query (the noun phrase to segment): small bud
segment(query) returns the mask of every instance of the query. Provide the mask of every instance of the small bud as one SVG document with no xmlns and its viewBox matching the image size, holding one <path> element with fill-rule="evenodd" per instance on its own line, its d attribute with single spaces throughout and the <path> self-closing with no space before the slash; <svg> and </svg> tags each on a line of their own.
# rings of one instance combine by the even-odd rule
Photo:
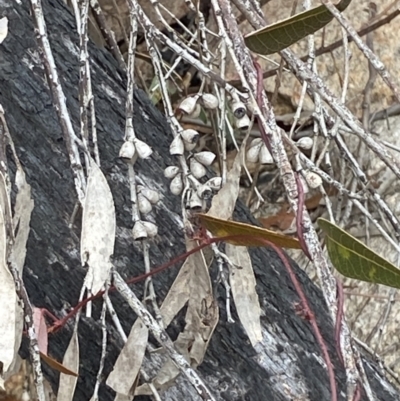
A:
<svg viewBox="0 0 400 401">
<path fill-rule="evenodd" d="M 141 159 L 146 159 L 151 155 L 153 151 L 152 151 L 151 147 L 144 142 L 140 140 L 135 138 L 134 141 L 134 142 L 138 156 Z"/>
<path fill-rule="evenodd" d="M 206 109 L 208 109 L 213 110 L 217 108 L 219 104 L 217 97 L 215 95 L 208 93 L 204 93 L 201 98 L 202 103 Z"/>
<path fill-rule="evenodd" d="M 232 103 L 231 107 L 233 114 L 234 115 L 236 119 L 240 119 L 244 117 L 246 114 L 246 106 L 241 102 L 235 102 L 233 103 Z"/>
<path fill-rule="evenodd" d="M 135 146 L 131 141 L 125 141 L 121 147 L 120 149 L 119 156 L 123 160 L 128 163 L 134 164 L 137 159 L 137 154 Z"/>
<path fill-rule="evenodd" d="M 144 196 L 140 193 L 139 192 L 137 199 L 138 208 L 141 213 L 146 214 L 150 213 L 152 209 L 152 206 L 149 200 Z"/>
<path fill-rule="evenodd" d="M 200 163 L 198 162 L 193 158 L 191 158 L 190 161 L 190 170 L 194 177 L 198 179 L 199 179 L 205 176 L 207 172 L 206 168 Z"/>
<path fill-rule="evenodd" d="M 132 235 L 134 240 L 139 240 L 147 238 L 147 232 L 145 227 L 141 221 L 136 221 L 132 230 Z"/>
<path fill-rule="evenodd" d="M 164 172 L 164 176 L 169 179 L 172 179 L 179 173 L 180 169 L 176 166 L 169 166 L 165 168 Z"/>
<path fill-rule="evenodd" d="M 172 142 L 169 149 L 170 150 L 170 154 L 173 155 L 182 156 L 184 152 L 184 146 L 183 141 L 180 135 L 177 135 Z"/>
<path fill-rule="evenodd" d="M 183 183 L 181 174 L 177 174 L 172 180 L 170 184 L 170 188 L 171 192 L 175 195 L 180 195 L 183 189 Z"/>
<path fill-rule="evenodd" d="M 193 155 L 194 159 L 205 166 L 209 166 L 214 162 L 216 155 L 213 153 L 209 151 L 203 151 Z"/>
<path fill-rule="evenodd" d="M 155 237 L 158 233 L 158 228 L 156 224 L 147 221 L 143 221 L 142 224 L 144 227 L 147 233 L 147 235 L 150 239 L 151 238 Z"/>
<path fill-rule="evenodd" d="M 311 189 L 315 189 L 322 185 L 322 178 L 317 174 L 308 170 L 304 171 L 304 177 L 307 184 Z"/>
<path fill-rule="evenodd" d="M 304 137 L 300 139 L 296 142 L 296 145 L 301 149 L 308 150 L 312 148 L 314 140 L 310 137 Z"/>
<path fill-rule="evenodd" d="M 261 164 L 273 164 L 274 162 L 273 158 L 265 144 L 263 143 L 260 150 L 259 155 L 259 160 Z"/>
</svg>

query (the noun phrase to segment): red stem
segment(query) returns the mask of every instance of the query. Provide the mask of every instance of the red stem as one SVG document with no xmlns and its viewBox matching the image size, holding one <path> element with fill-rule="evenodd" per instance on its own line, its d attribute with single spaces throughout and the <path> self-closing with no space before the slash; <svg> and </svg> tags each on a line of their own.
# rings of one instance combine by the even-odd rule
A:
<svg viewBox="0 0 400 401">
<path fill-rule="evenodd" d="M 304 238 L 303 229 L 303 213 L 305 201 L 304 190 L 303 185 L 300 178 L 298 173 L 295 173 L 295 177 L 298 191 L 298 207 L 296 215 L 296 226 L 298 238 L 303 251 L 308 258 L 312 261 L 312 259 L 310 255 Z"/>
</svg>

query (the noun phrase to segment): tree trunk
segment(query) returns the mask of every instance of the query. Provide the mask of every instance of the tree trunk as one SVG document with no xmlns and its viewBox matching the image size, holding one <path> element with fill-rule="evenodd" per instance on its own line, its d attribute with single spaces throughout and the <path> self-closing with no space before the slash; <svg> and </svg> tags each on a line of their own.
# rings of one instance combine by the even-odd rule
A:
<svg viewBox="0 0 400 401">
<path fill-rule="evenodd" d="M 45 308 L 61 318 L 70 306 L 76 306 L 85 273 L 79 254 L 79 216 L 72 230 L 67 227 L 77 200 L 66 148 L 40 60 L 27 1 L 0 2 L 1 14 L 9 17 L 9 35 L 0 47 L 0 101 L 4 108 L 7 122 L 35 200 L 23 279 L 33 305 Z M 224 294 L 219 297 L 221 316 L 205 358 L 198 370 L 217 400 L 330 400 L 328 377 L 320 351 L 308 321 L 297 314 L 294 307 L 298 297 L 280 259 L 270 249 L 256 249 L 251 252 L 257 280 L 257 290 L 263 312 L 263 348 L 255 350 L 251 347 L 240 323 L 227 324 L 224 309 Z M 109 53 L 90 45 L 92 73 L 102 169 L 111 187 L 117 212 L 117 236 L 113 263 L 125 279 L 143 273 L 143 262 L 140 247 L 132 245 L 130 231 L 132 227 L 126 166 L 118 158 L 119 148 L 123 142 L 125 92 L 126 78 Z M 163 168 L 174 163 L 167 151 L 172 137 L 164 116 L 154 108 L 143 92 L 136 90 L 134 95 L 135 109 L 134 123 L 137 136 L 147 142 L 154 150 L 152 158 L 137 163 L 137 170 L 141 179 L 161 192 L 163 197 L 153 216 L 159 226 L 159 235 L 151 244 L 151 265 L 157 266 L 184 252 L 183 234 L 180 219 L 180 200 L 168 191 L 169 183 L 163 176 Z M 43 3 L 50 41 L 76 131 L 79 127 L 78 77 L 78 39 L 72 14 L 60 0 L 50 0 Z M 94 318 L 82 318 L 79 328 L 80 354 L 80 374 L 74 400 L 89 400 L 92 394 L 100 359 L 101 345 L 101 327 L 98 317 L 99 308 L 95 302 Z M 334 329 L 320 291 L 298 267 L 294 267 L 316 316 L 334 364 L 340 400 L 345 398 L 345 373 L 337 355 L 334 337 Z M 377 399 L 387 401 L 399 399 L 400 393 L 390 385 L 372 361 L 364 360 L 367 373 Z M 197 400 L 201 399 L 187 381 L 181 376 L 173 386 L 162 394 L 162 400 Z M 49 339 L 49 354 L 61 361 L 70 339 L 73 325 L 69 324 Z M 123 344 L 110 320 L 107 327 L 109 334 L 104 378 L 109 374 Z M 175 266 L 154 278 L 157 295 L 163 299 L 180 266 Z M 112 294 L 112 300 L 127 333 L 136 317 L 118 295 Z M 44 373 L 56 391 L 58 383 L 58 373 L 43 364 Z M 253 221 L 248 210 L 239 203 L 236 214 L 241 220 Z M 114 399 L 114 392 L 103 383 L 100 392 L 100 400 Z M 179 331 L 179 322 L 175 321 L 169 332 L 172 337 Z M 141 297 L 143 285 L 134 285 L 134 291 Z M 137 400 L 150 399 L 143 396 Z"/>
</svg>

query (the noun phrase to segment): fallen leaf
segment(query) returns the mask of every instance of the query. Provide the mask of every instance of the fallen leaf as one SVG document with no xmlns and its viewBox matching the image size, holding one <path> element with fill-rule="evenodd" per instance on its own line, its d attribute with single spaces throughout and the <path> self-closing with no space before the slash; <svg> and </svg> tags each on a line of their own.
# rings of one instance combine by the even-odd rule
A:
<svg viewBox="0 0 400 401">
<path fill-rule="evenodd" d="M 141 320 L 142 319 L 137 319 L 133 325 L 127 340 L 118 357 L 114 365 L 113 371 L 110 374 L 107 379 L 106 384 L 116 392 L 122 396 L 131 396 L 132 399 L 137 382 L 137 378 L 142 364 L 148 341 L 148 330 Z"/>
<path fill-rule="evenodd" d="M 8 18 L 6 17 L 4 17 L 0 19 L 0 44 L 2 43 L 7 36 L 8 32 Z"/>
<path fill-rule="evenodd" d="M 54 359 L 50 357 L 46 354 L 40 351 L 40 356 L 42 360 L 50 366 L 50 367 L 59 372 L 69 376 L 78 377 L 78 374 L 71 370 L 67 368 L 63 365 Z"/>
<path fill-rule="evenodd" d="M 230 266 L 230 273 L 229 280 L 236 309 L 240 320 L 253 347 L 262 340 L 262 332 L 260 318 L 261 310 L 258 297 L 256 290 L 256 281 L 250 256 L 246 247 L 244 247 L 227 244 L 224 251 L 234 266 Z"/>
<path fill-rule="evenodd" d="M 111 265 L 110 258 L 114 251 L 114 247 L 116 226 L 114 201 L 107 181 L 97 164 L 92 159 L 83 209 L 81 241 L 81 257 L 82 265 L 88 265 L 88 270 L 85 280 L 85 287 L 94 294 L 98 293 L 102 288 L 109 276 Z"/>
</svg>

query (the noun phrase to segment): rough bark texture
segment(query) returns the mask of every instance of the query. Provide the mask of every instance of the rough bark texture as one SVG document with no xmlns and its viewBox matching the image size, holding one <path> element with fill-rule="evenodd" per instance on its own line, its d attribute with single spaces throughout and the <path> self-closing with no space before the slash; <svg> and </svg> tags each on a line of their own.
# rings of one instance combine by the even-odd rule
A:
<svg viewBox="0 0 400 401">
<path fill-rule="evenodd" d="M 0 13 L 9 17 L 9 35 L 0 48 L 0 101 L 4 108 L 11 133 L 32 189 L 35 205 L 33 213 L 24 278 L 32 303 L 38 307 L 44 307 L 59 316 L 65 315 L 66 308 L 76 304 L 85 272 L 80 265 L 79 250 L 79 226 L 68 230 L 68 224 L 76 199 L 71 173 L 62 136 L 38 54 L 28 4 L 25 0 L 21 3 L 0 1 Z M 264 343 L 257 352 L 251 347 L 239 323 L 227 324 L 224 312 L 223 293 L 220 298 L 221 318 L 204 361 L 199 370 L 218 400 L 330 400 L 328 380 L 320 351 L 308 322 L 295 313 L 294 304 L 298 298 L 280 260 L 272 251 L 256 249 L 252 253 L 258 284 L 257 288 L 263 312 Z M 114 264 L 125 278 L 139 275 L 143 270 L 141 251 L 131 240 L 130 199 L 125 165 L 118 159 L 118 151 L 123 139 L 125 78 L 108 52 L 90 47 L 102 168 L 111 186 L 116 206 L 118 227 Z M 148 185 L 161 191 L 163 199 L 155 209 L 154 217 L 159 225 L 159 235 L 151 247 L 151 262 L 155 267 L 184 251 L 179 199 L 169 194 L 167 181 L 161 171 L 174 162 L 167 154 L 171 136 L 163 115 L 155 110 L 142 92 L 136 91 L 135 96 L 135 127 L 138 136 L 152 146 L 154 153 L 150 160 L 138 163 L 139 175 Z M 78 40 L 71 12 L 58 0 L 50 0 L 43 3 L 51 43 L 71 114 L 78 131 Z M 80 376 L 74 400 L 87 400 L 91 397 L 99 363 L 101 344 L 100 324 L 96 319 L 82 318 L 80 326 Z M 320 292 L 298 267 L 294 266 L 314 310 L 334 363 L 340 398 L 344 399 L 345 377 L 334 346 L 333 328 Z M 389 385 L 372 363 L 366 361 L 365 366 L 377 399 L 387 401 L 399 399 L 400 394 Z M 184 379 L 180 378 L 175 386 L 163 394 L 163 400 L 199 400 L 198 396 Z M 50 338 L 50 354 L 61 360 L 70 339 L 72 324 Z M 108 324 L 109 336 L 104 377 L 110 372 L 122 344 L 113 326 Z M 175 267 L 155 277 L 156 290 L 160 298 L 164 297 L 179 267 Z M 111 296 L 127 333 L 135 317 L 116 294 Z M 58 373 L 43 365 L 48 380 L 57 388 Z M 113 400 L 113 392 L 103 384 L 100 394 L 100 400 Z M 239 205 L 237 211 L 239 219 L 252 221 L 248 211 Z M 178 318 L 169 332 L 173 336 L 177 334 L 180 322 Z M 136 285 L 134 290 L 140 297 L 143 285 Z"/>
</svg>

